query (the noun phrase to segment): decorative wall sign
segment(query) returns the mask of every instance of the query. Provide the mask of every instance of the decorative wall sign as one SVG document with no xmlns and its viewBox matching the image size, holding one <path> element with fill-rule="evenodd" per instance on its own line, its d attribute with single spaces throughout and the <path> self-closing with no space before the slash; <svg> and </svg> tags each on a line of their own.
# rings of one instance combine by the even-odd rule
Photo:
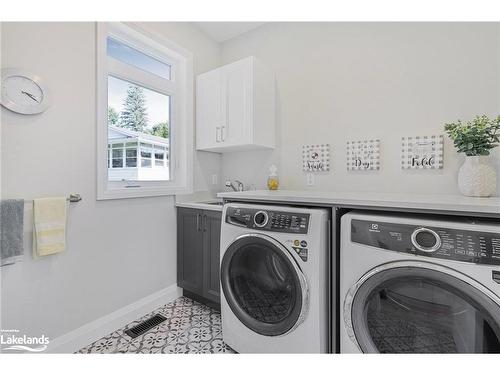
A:
<svg viewBox="0 0 500 375">
<path fill-rule="evenodd" d="M 330 170 L 330 144 L 320 144 L 318 145 L 304 145 L 302 150 L 303 164 L 303 171 L 308 172 L 322 172 Z"/>
<path fill-rule="evenodd" d="M 444 139 L 443 135 L 433 135 L 429 136 L 402 137 L 402 150 L 401 161 L 402 169 L 443 169 L 443 163 Z"/>
<path fill-rule="evenodd" d="M 380 140 L 376 139 L 374 140 L 352 141 L 347 141 L 347 170 L 351 171 L 356 170 L 380 170 Z"/>
</svg>

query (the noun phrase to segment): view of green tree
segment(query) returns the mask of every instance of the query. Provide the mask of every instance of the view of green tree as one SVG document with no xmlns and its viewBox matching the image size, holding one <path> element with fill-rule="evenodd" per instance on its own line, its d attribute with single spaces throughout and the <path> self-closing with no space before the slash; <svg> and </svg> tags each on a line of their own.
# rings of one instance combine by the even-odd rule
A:
<svg viewBox="0 0 500 375">
<path fill-rule="evenodd" d="M 148 128 L 148 119 L 146 98 L 143 89 L 139 86 L 130 84 L 128 87 L 123 109 L 121 113 L 112 107 L 108 107 L 108 125 L 121 127 L 140 132 L 145 133 L 164 138 L 169 138 L 169 126 L 168 121 L 161 122 L 156 124 L 150 128 Z"/>
<path fill-rule="evenodd" d="M 169 126 L 168 122 L 162 122 L 153 126 L 150 132 L 150 134 L 156 136 L 164 138 L 168 138 L 169 136 Z"/>
<path fill-rule="evenodd" d="M 148 121 L 147 111 L 145 103 L 145 96 L 142 88 L 136 85 L 130 84 L 127 91 L 127 96 L 124 103 L 124 108 L 120 115 L 119 126 L 139 132 L 144 132 L 146 129 Z"/>
<path fill-rule="evenodd" d="M 117 126 L 119 121 L 119 113 L 112 107 L 108 107 L 108 125 Z"/>
</svg>

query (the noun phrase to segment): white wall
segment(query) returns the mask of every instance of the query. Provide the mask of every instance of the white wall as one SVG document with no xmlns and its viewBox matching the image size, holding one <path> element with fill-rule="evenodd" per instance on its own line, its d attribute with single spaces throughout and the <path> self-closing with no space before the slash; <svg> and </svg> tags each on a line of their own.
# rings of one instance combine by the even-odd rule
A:
<svg viewBox="0 0 500 375">
<path fill-rule="evenodd" d="M 448 138 L 445 145 L 445 161 L 444 170 L 402 171 L 400 167 L 400 136 L 443 133 L 443 124 L 458 119 L 469 119 L 478 114 L 498 115 L 499 111 L 499 24 L 447 23 L 270 23 L 225 43 L 222 47 L 222 62 L 228 63 L 253 54 L 276 71 L 278 103 L 278 148 L 273 151 L 246 152 L 223 155 L 223 176 L 264 187 L 269 166 L 273 161 L 280 166 L 281 188 L 350 191 L 457 193 L 456 174 L 461 161 Z M 379 172 L 346 172 L 345 147 L 346 140 L 381 138 L 382 166 Z M 315 187 L 307 187 L 305 175 L 301 169 L 301 145 L 329 142 L 333 148 L 333 171 L 317 176 Z M 499 168 L 500 152 L 497 148 L 494 157 Z"/>
<path fill-rule="evenodd" d="M 104 201 L 96 201 L 95 60 L 95 23 L 2 23 L 2 66 L 26 69 L 43 77 L 52 93 L 54 103 L 44 114 L 33 116 L 22 116 L 1 108 L 2 140 L 2 198 L 19 198 L 30 199 L 46 196 L 58 196 L 76 192 L 82 195 L 83 201 L 70 205 L 66 252 L 34 261 L 31 257 L 31 210 L 26 205 L 25 246 L 24 263 L 1 268 L 1 327 L 18 330 L 27 335 L 43 334 L 54 338 L 171 285 L 176 283 L 176 233 L 174 197 L 162 197 Z M 173 24 L 152 24 L 147 26 L 194 53 L 195 75 L 214 68 L 220 64 L 220 47 L 187 23 Z M 197 154 L 195 190 L 219 189 L 207 184 L 210 173 L 220 173 L 220 156 Z"/>
</svg>

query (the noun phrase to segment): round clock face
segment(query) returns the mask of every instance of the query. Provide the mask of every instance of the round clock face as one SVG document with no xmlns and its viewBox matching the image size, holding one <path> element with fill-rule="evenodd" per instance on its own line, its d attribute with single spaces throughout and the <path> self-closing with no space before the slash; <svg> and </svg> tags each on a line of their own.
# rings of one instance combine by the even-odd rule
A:
<svg viewBox="0 0 500 375">
<path fill-rule="evenodd" d="M 23 73 L 16 71 L 7 69 L 2 71 L 1 94 L 1 104 L 5 107 L 13 111 L 24 114 L 34 114 L 42 112 L 48 107 L 48 98 L 39 78 L 30 74 Z"/>
</svg>

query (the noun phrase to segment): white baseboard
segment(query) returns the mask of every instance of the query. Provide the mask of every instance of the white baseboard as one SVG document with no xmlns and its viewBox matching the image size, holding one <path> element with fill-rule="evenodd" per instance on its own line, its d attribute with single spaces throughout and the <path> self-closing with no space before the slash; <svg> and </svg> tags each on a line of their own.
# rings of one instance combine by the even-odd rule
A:
<svg viewBox="0 0 500 375">
<path fill-rule="evenodd" d="M 174 300 L 182 295 L 182 290 L 174 284 L 111 313 L 84 325 L 76 329 L 58 337 L 51 341 L 46 352 L 51 353 L 73 353 L 106 335 L 119 329 L 128 323 L 135 320 L 157 308 Z"/>
</svg>

